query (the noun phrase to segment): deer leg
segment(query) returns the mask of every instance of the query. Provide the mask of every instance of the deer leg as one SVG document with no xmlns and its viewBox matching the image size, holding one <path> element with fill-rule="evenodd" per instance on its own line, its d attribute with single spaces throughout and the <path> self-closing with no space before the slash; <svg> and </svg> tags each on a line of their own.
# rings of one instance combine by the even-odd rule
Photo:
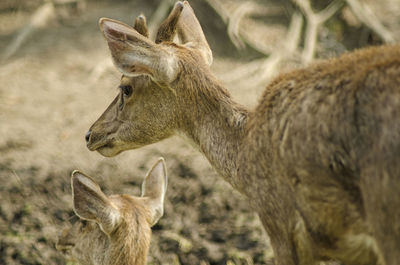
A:
<svg viewBox="0 0 400 265">
<path fill-rule="evenodd" d="M 395 156 L 386 154 L 382 157 L 376 157 L 371 165 L 362 172 L 361 179 L 361 187 L 366 215 L 366 217 L 371 226 L 372 231 L 377 241 L 378 247 L 384 262 L 381 264 L 392 265 L 399 264 L 400 258 L 400 166 L 398 162 L 399 153 Z"/>
<path fill-rule="evenodd" d="M 259 213 L 260 218 L 270 238 L 271 244 L 274 252 L 275 262 L 276 265 L 313 265 L 314 261 L 312 253 L 312 249 L 305 230 L 303 228 L 301 220 L 295 217 L 291 218 L 280 218 L 276 216 L 272 217 L 272 215 L 264 212 L 265 213 Z"/>
</svg>

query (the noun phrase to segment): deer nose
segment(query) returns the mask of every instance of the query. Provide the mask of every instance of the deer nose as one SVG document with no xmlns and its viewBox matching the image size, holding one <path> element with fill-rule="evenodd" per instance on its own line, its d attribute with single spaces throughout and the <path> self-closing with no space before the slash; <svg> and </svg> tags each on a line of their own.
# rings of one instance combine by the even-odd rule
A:
<svg viewBox="0 0 400 265">
<path fill-rule="evenodd" d="M 88 143 L 90 139 L 91 131 L 90 129 L 86 134 L 85 137 L 86 143 Z"/>
</svg>

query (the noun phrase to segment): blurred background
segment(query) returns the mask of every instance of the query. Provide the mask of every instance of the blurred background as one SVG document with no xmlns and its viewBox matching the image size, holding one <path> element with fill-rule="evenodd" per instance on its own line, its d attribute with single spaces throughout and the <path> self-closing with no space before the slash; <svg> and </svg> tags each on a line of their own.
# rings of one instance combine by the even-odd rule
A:
<svg viewBox="0 0 400 265">
<path fill-rule="evenodd" d="M 168 165 L 169 181 L 164 216 L 154 228 L 148 264 L 273 264 L 273 254 L 257 216 L 250 210 L 245 200 L 214 172 L 205 158 L 177 136 L 137 150 L 125 152 L 114 158 L 105 158 L 86 149 L 84 134 L 117 94 L 120 75 L 112 65 L 107 46 L 99 31 L 98 20 L 102 17 L 117 19 L 129 24 L 142 12 L 147 18 L 153 35 L 159 24 L 168 14 L 175 1 L 165 0 L 52 0 L 1 0 L 0 5 L 0 264 L 73 264 L 56 251 L 55 244 L 59 231 L 68 224 L 68 219 L 73 215 L 71 198 L 70 173 L 77 168 L 95 178 L 107 194 L 117 193 L 140 194 L 140 184 L 147 171 L 159 156 L 164 156 Z M 237 101 L 253 108 L 269 80 L 279 73 L 365 46 L 398 42 L 400 35 L 400 0 L 394 0 L 204 0 L 191 0 L 190 3 L 199 19 L 214 54 L 213 72 L 230 91 Z"/>
</svg>

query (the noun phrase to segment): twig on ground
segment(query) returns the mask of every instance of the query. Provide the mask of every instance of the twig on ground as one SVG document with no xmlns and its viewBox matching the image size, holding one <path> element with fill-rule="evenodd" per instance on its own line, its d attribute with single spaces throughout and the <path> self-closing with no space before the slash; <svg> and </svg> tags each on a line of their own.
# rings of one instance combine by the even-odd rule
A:
<svg viewBox="0 0 400 265">
<path fill-rule="evenodd" d="M 245 35 L 240 34 L 240 23 L 246 16 L 257 15 L 265 15 L 269 13 L 274 11 L 267 8 L 257 3 L 252 1 L 248 1 L 238 4 L 232 4 L 230 7 L 228 3 L 224 5 L 222 1 L 218 0 L 206 0 L 207 2 L 215 11 L 221 18 L 223 22 L 227 25 L 227 32 L 230 39 L 237 49 L 244 49 L 246 43 L 250 46 L 258 51 L 267 55 L 269 54 L 269 51 L 265 51 L 265 49 L 259 48 L 263 46 L 258 44 L 256 40 L 247 39 Z"/>
<path fill-rule="evenodd" d="M 396 40 L 392 33 L 387 29 L 385 27 L 371 9 L 366 3 L 362 3 L 357 0 L 346 0 L 347 3 L 353 12 L 354 15 L 363 23 L 377 34 L 384 42 L 389 43 L 394 43 Z"/>
<path fill-rule="evenodd" d="M 38 29 L 47 25 L 51 20 L 55 19 L 55 9 L 53 3 L 47 2 L 39 7 L 34 13 L 31 17 L 29 23 L 18 33 L 7 47 L 6 47 L 4 52 L 1 57 L 1 61 L 5 61 L 17 52 L 17 51 L 27 39 L 31 35 Z"/>
<path fill-rule="evenodd" d="M 302 61 L 306 64 L 310 62 L 314 57 L 317 43 L 318 31 L 319 27 L 335 14 L 342 6 L 342 2 L 338 0 L 334 1 L 327 7 L 319 13 L 315 13 L 312 9 L 311 5 L 310 0 L 293 0 L 303 13 L 307 21 L 307 26 L 305 35 L 304 48 L 302 55 Z"/>
<path fill-rule="evenodd" d="M 298 48 L 301 37 L 301 29 L 303 24 L 303 20 L 301 15 L 296 11 L 292 16 L 291 21 L 288 32 L 282 44 L 282 49 L 277 51 L 267 58 L 263 64 L 261 69 L 263 70 L 262 74 L 257 78 L 260 79 L 256 82 L 259 84 L 264 83 L 268 80 L 275 75 L 276 71 L 278 70 L 278 66 L 282 61 L 291 57 L 295 54 Z"/>
<path fill-rule="evenodd" d="M 232 13 L 229 17 L 228 26 L 228 34 L 233 44 L 239 49 L 242 49 L 246 46 L 243 40 L 243 36 L 240 35 L 240 23 L 242 19 L 246 16 L 254 14 L 265 14 L 267 10 L 263 7 L 259 5 L 254 2 L 247 1 L 239 5 Z M 250 43 L 246 39 L 245 42 Z"/>
<path fill-rule="evenodd" d="M 257 85 L 264 84 L 276 73 L 278 66 L 282 61 L 291 57 L 295 54 L 298 48 L 301 37 L 301 29 L 303 24 L 303 20 L 301 14 L 296 11 L 292 16 L 290 25 L 286 36 L 282 44 L 280 49 L 278 49 L 268 57 L 269 58 L 254 61 L 247 64 L 239 67 L 231 71 L 227 74 L 222 76 L 222 79 L 227 80 L 230 82 L 239 80 L 245 77 L 252 76 L 254 78 L 250 78 L 250 82 Z"/>
</svg>

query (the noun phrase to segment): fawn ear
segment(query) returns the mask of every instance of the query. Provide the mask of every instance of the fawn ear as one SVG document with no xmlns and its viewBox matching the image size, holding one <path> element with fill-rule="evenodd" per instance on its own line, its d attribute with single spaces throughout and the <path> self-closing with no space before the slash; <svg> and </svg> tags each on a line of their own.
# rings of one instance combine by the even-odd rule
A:
<svg viewBox="0 0 400 265">
<path fill-rule="evenodd" d="M 208 65 L 211 65 L 213 60 L 212 52 L 209 46 L 197 17 L 195 15 L 193 10 L 187 1 L 183 2 L 184 7 L 180 16 L 178 23 L 177 22 L 178 35 L 181 41 L 185 46 L 196 49 L 198 50 Z"/>
<path fill-rule="evenodd" d="M 154 81 L 167 84 L 175 80 L 178 73 L 178 61 L 171 49 L 156 44 L 152 41 L 141 34 L 133 28 L 121 22 L 112 19 L 102 18 L 99 22 L 100 28 L 108 44 L 115 65 L 124 75 L 128 76 L 149 75 Z M 139 21 L 138 23 L 143 23 Z"/>
<path fill-rule="evenodd" d="M 142 197 L 148 197 L 149 206 L 151 213 L 152 217 L 151 224 L 152 226 L 157 223 L 158 220 L 162 217 L 163 213 L 163 207 L 164 199 L 167 187 L 167 175 L 165 162 L 163 158 L 160 158 L 148 173 L 145 178 L 142 185 Z"/>
<path fill-rule="evenodd" d="M 116 207 L 112 205 L 111 201 L 108 198 L 101 190 L 97 183 L 90 177 L 76 170 L 72 174 L 71 181 L 73 200 L 73 207 L 76 214 L 81 218 L 87 220 L 96 221 L 104 232 L 108 234 L 112 232 L 120 222 L 120 214 Z"/>
</svg>

